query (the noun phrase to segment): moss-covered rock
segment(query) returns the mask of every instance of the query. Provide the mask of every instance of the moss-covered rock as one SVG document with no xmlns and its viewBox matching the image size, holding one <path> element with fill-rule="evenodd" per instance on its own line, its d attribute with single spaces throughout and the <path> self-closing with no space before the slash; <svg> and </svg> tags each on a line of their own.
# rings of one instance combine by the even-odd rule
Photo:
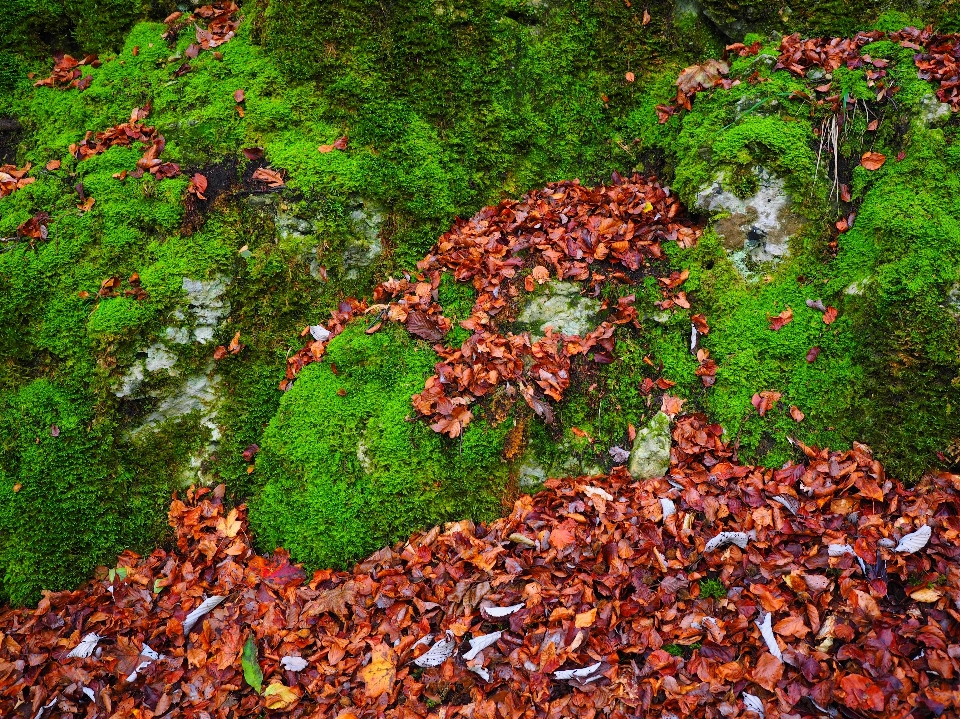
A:
<svg viewBox="0 0 960 719">
<path fill-rule="evenodd" d="M 862 110 L 847 112 L 836 171 L 827 167 L 823 127 L 829 111 L 797 93 L 817 97 L 807 81 L 774 69 L 778 41 L 762 33 L 760 56 L 730 59 L 737 86 L 698 94 L 692 108 L 659 125 L 655 106 L 673 98 L 680 67 L 721 53 L 726 40 L 706 16 L 738 15 L 768 31 L 852 32 L 874 21 L 874 8 L 819 2 L 755 18 L 740 3 L 706 2 L 692 13 L 664 1 L 642 6 L 616 0 L 525 3 L 518 0 L 301 3 L 246 4 L 237 36 L 213 52 L 187 57 L 192 31 L 165 42 L 159 22 L 130 23 L 145 12 L 160 18 L 173 8 L 20 2 L 0 11 L 0 151 L 37 180 L 0 201 L 0 466 L 6 494 L 0 501 L 0 594 L 19 602 L 35 598 L 41 587 L 66 587 L 123 547 L 146 548 L 160 536 L 164 497 L 187 481 L 224 480 L 237 500 L 252 498 L 262 546 L 283 543 L 311 565 L 342 564 L 418 526 L 459 516 L 488 517 L 517 480 L 606 469 L 629 448 L 629 426 L 642 427 L 658 410 L 665 390 L 712 414 L 748 457 L 776 466 L 798 455 L 788 438 L 837 447 L 865 439 L 900 477 L 913 478 L 957 438 L 957 321 L 951 293 L 958 283 L 957 120 L 932 99 L 931 85 L 917 79 L 911 52 L 886 41 L 869 46 L 871 56 L 890 59 L 897 104 L 879 107 L 863 70 L 840 69 L 827 81 L 880 122 L 872 131 Z M 619 331 L 613 364 L 573 363 L 573 381 L 550 426 L 494 396 L 460 442 L 445 441 L 412 415 L 410 400 L 437 361 L 434 350 L 392 327 L 367 336 L 359 323 L 331 343 L 328 360 L 307 369 L 288 394 L 276 389 L 304 327 L 322 322 L 344 297 L 366 295 L 377 282 L 413 267 L 454 219 L 552 180 L 579 177 L 587 184 L 636 170 L 657 172 L 690 207 L 715 183 L 740 200 L 756 195 L 764 177 L 777 179 L 801 223 L 785 229 L 781 264 L 739 262 L 716 224 L 688 251 L 667 243 L 661 274 L 687 269 L 691 311 L 663 312 L 654 276 L 622 291 L 636 293 L 642 327 Z M 182 165 L 181 177 L 130 177 L 144 148 L 119 146 L 79 163 L 68 148 L 150 104 L 149 122 L 167 139 L 162 158 Z M 40 50 L 51 47 L 103 51 L 86 90 L 32 87 L 53 64 Z M 457 347 L 469 334 L 455 323 L 471 313 L 473 287 L 444 278 L 437 295 L 454 326 L 445 343 Z M 909 3 L 876 21 L 886 30 L 929 19 L 960 30 L 952 2 L 926 10 Z M 718 365 L 715 386 L 704 388 L 690 344 L 691 313 L 705 313 L 711 333 L 698 339 Z M 51 214 L 47 241 L 17 239 L 17 227 L 40 211 Z M 282 172 L 286 186 L 274 193 L 250 180 L 265 163 Z M 782 401 L 760 418 L 750 399 L 765 390 L 783 392 Z M 866 148 L 887 154 L 886 166 L 873 174 L 855 165 Z M 210 179 L 207 201 L 186 195 L 194 171 Z M 839 319 L 828 326 L 806 300 L 838 307 Z M 767 319 L 788 307 L 795 319 L 776 333 Z M 114 276 L 122 283 L 116 297 L 97 296 L 103 282 Z M 857 211 L 851 230 L 837 237 L 832 223 Z M 146 297 L 123 291 L 136 272 Z M 239 333 L 237 353 L 212 358 Z M 96 204 L 81 212 L 77 184 Z M 849 185 L 852 202 L 838 203 L 838 184 Z M 346 135 L 347 149 L 317 152 Z M 709 222 L 732 220 L 718 204 Z M 787 410 L 793 404 L 807 416 L 799 425 Z"/>
<path fill-rule="evenodd" d="M 457 441 L 444 438 L 416 419 L 409 398 L 422 387 L 438 358 L 426 342 L 414 341 L 402 327 L 392 326 L 369 336 L 360 321 L 330 342 L 325 361 L 308 367 L 285 396 L 266 430 L 255 467 L 263 488 L 251 506 L 259 544 L 266 549 L 282 546 L 310 567 L 339 566 L 408 534 L 411 529 L 458 518 L 490 519 L 500 509 L 508 473 L 502 457 L 504 439 L 512 422 L 507 420 L 494 427 L 479 418 Z"/>
</svg>

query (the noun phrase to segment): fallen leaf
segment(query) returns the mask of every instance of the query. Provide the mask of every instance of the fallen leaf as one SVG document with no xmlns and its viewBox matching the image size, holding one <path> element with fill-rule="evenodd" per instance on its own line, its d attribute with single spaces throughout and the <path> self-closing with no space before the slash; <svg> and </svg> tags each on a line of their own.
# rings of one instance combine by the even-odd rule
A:
<svg viewBox="0 0 960 719">
<path fill-rule="evenodd" d="M 774 331 L 778 331 L 793 320 L 793 312 L 789 306 L 776 316 L 768 316 L 769 324 L 769 328 Z"/>
<path fill-rule="evenodd" d="M 861 165 L 866 169 L 870 171 L 874 171 L 882 167 L 886 160 L 886 156 L 881 153 L 869 151 L 863 154 L 861 160 Z"/>
<path fill-rule="evenodd" d="M 233 97 L 236 103 L 243 103 L 245 100 L 245 94 L 243 89 L 238 89 L 233 93 Z"/>
<path fill-rule="evenodd" d="M 838 311 L 835 307 L 829 306 L 822 316 L 824 323 L 828 325 L 832 324 L 836 320 L 838 315 Z"/>
<path fill-rule="evenodd" d="M 633 72 L 629 71 L 625 73 L 625 80 L 629 83 L 633 83 L 635 80 L 635 76 Z"/>
<path fill-rule="evenodd" d="M 258 662 L 258 651 L 254 635 L 250 633 L 244 645 L 241 664 L 245 681 L 250 686 L 259 694 L 262 690 L 263 672 Z"/>
<path fill-rule="evenodd" d="M 284 711 L 288 710 L 294 706 L 300 698 L 298 689 L 288 687 L 278 682 L 274 682 L 269 685 L 263 694 L 264 705 L 268 710 Z"/>
<path fill-rule="evenodd" d="M 800 409 L 794 405 L 791 405 L 789 410 L 792 418 L 798 423 L 803 421 L 805 417 L 804 413 Z"/>
</svg>

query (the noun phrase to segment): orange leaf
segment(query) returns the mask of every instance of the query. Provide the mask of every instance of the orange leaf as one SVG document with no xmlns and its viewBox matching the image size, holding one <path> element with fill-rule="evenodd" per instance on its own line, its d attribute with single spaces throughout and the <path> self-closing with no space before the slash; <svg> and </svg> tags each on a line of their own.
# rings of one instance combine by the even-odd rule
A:
<svg viewBox="0 0 960 719">
<path fill-rule="evenodd" d="M 793 314 L 792 309 L 788 306 L 787 308 L 777 315 L 772 317 L 768 315 L 768 319 L 770 323 L 770 329 L 774 331 L 778 331 L 791 322 L 793 318 Z"/>
<path fill-rule="evenodd" d="M 804 413 L 797 407 L 794 405 L 790 405 L 790 411 L 791 417 L 797 422 L 802 422 L 805 417 Z"/>
<path fill-rule="evenodd" d="M 633 72 L 629 71 L 625 73 L 625 78 L 628 83 L 633 83 L 635 80 L 635 76 Z"/>
<path fill-rule="evenodd" d="M 868 151 L 862 155 L 861 164 L 866 170 L 874 171 L 882 167 L 886 160 L 886 156 L 881 153 L 873 152 Z"/>
<path fill-rule="evenodd" d="M 837 319 L 838 311 L 835 307 L 829 306 L 825 312 L 822 317 L 825 324 L 830 325 Z"/>
<path fill-rule="evenodd" d="M 686 400 L 666 394 L 663 394 L 661 411 L 665 414 L 672 418 L 678 414 Z"/>
<path fill-rule="evenodd" d="M 596 619 L 597 609 L 594 608 L 586 612 L 578 613 L 575 617 L 575 627 L 580 629 L 589 627 L 593 625 Z"/>
<path fill-rule="evenodd" d="M 782 677 L 784 670 L 783 662 L 766 651 L 760 658 L 753 672 L 752 680 L 756 683 L 769 691 L 774 691 L 777 683 Z"/>
</svg>

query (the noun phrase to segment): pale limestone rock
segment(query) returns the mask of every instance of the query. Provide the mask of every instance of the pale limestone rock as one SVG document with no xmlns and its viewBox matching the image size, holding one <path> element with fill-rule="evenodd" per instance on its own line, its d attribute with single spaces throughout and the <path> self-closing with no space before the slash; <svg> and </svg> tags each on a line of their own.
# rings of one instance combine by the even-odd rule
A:
<svg viewBox="0 0 960 719">
<path fill-rule="evenodd" d="M 576 283 L 553 280 L 544 284 L 538 291 L 529 298 L 519 315 L 517 321 L 520 328 L 530 331 L 532 335 L 543 336 L 548 325 L 558 333 L 583 336 L 597 326 L 601 303 L 595 299 L 582 296 L 579 287 Z"/>
<path fill-rule="evenodd" d="M 666 414 L 659 412 L 645 426 L 638 430 L 632 449 L 628 470 L 634 479 L 647 479 L 664 476 L 668 472 L 670 465 L 671 436 L 670 419 Z"/>
</svg>

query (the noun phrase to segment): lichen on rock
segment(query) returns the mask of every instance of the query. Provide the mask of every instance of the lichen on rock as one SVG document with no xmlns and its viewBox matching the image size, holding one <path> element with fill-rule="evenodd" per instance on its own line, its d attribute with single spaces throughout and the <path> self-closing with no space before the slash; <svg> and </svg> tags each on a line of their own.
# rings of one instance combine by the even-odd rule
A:
<svg viewBox="0 0 960 719">
<path fill-rule="evenodd" d="M 671 436 L 671 425 L 670 418 L 662 412 L 658 412 L 645 426 L 638 429 L 633 443 L 628 466 L 629 473 L 635 480 L 642 480 L 661 477 L 666 474 L 670 466 Z"/>
</svg>

